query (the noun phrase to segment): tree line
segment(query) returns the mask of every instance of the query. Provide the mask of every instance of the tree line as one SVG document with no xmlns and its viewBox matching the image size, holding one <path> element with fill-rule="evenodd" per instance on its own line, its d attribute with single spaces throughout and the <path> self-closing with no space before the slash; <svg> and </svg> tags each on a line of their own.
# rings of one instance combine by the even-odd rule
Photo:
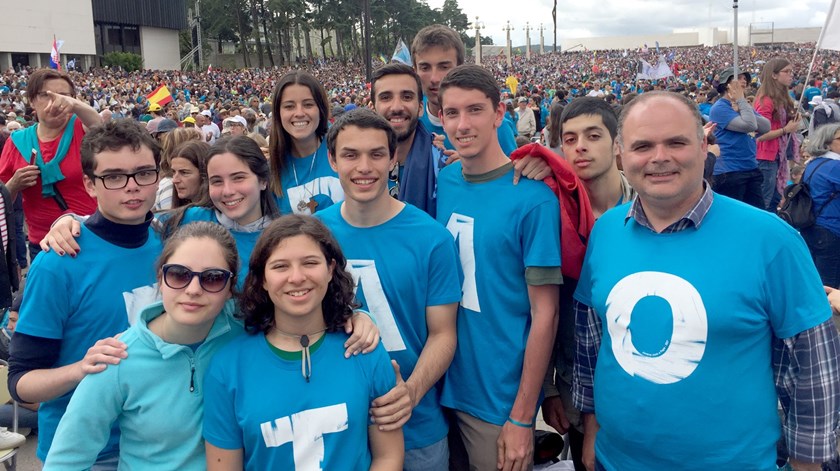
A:
<svg viewBox="0 0 840 471">
<path fill-rule="evenodd" d="M 364 2 L 369 1 L 371 38 L 370 47 L 372 55 L 390 57 L 398 41 L 402 39 L 409 45 L 415 34 L 424 26 L 435 23 L 447 25 L 459 33 L 468 47 L 475 42 L 469 19 L 461 10 L 456 0 L 445 0 L 441 8 L 433 9 L 423 1 L 413 0 L 189 0 L 187 5 L 195 11 L 195 3 L 200 1 L 200 21 L 204 46 L 208 51 L 213 43 L 234 42 L 247 67 L 267 67 L 291 64 L 298 60 L 307 60 L 317 57 L 333 57 L 345 60 L 361 60 L 364 53 Z M 181 49 L 184 54 L 192 48 L 194 32 L 186 31 L 182 34 Z M 493 44 L 489 37 L 482 37 L 482 44 Z M 314 38 L 324 38 L 318 43 Z"/>
</svg>

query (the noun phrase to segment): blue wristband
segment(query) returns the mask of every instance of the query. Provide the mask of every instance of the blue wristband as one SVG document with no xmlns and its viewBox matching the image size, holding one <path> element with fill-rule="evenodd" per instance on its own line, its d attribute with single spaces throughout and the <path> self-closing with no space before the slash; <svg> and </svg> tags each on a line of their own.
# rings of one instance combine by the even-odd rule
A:
<svg viewBox="0 0 840 471">
<path fill-rule="evenodd" d="M 533 426 L 532 424 L 528 424 L 517 421 L 509 417 L 506 420 L 514 425 L 524 428 L 532 428 Z"/>
</svg>

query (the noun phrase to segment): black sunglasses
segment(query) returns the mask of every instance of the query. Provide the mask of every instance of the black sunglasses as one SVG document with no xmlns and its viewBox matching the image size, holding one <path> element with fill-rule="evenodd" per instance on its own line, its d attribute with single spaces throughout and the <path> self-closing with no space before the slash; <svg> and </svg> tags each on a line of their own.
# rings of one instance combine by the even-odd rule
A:
<svg viewBox="0 0 840 471">
<path fill-rule="evenodd" d="M 169 288 L 176 289 L 183 289 L 189 285 L 194 277 L 198 277 L 199 284 L 204 291 L 211 293 L 216 293 L 223 290 L 233 275 L 231 271 L 220 269 L 209 269 L 199 272 L 192 271 L 187 267 L 177 264 L 165 264 L 162 268 L 164 282 Z"/>
</svg>

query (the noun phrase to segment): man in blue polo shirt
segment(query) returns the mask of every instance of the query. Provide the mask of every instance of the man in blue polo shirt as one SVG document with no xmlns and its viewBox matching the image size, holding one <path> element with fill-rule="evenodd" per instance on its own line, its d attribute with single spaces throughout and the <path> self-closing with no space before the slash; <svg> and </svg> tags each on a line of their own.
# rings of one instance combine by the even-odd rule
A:
<svg viewBox="0 0 840 471">
<path fill-rule="evenodd" d="M 593 229 L 577 290 L 577 347 L 573 388 L 575 404 L 585 415 L 584 461 L 589 470 L 639 470 L 776 469 L 776 442 L 784 435 L 794 470 L 820 470 L 820 464 L 836 455 L 837 410 L 840 405 L 840 342 L 818 274 L 798 233 L 774 215 L 713 192 L 703 180 L 706 145 L 700 113 L 688 97 L 657 90 L 636 97 L 621 113 L 616 141 L 626 177 L 639 196 L 634 201 L 606 212 Z M 781 425 L 776 411 L 780 402 L 786 415 Z"/>
</svg>

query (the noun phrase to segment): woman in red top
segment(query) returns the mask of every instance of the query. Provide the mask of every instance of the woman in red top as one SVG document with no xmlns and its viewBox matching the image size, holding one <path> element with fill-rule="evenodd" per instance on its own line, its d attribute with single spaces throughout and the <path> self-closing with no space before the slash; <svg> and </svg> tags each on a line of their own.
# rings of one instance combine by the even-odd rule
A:
<svg viewBox="0 0 840 471">
<path fill-rule="evenodd" d="M 82 178 L 80 151 L 81 142 L 87 128 L 101 124 L 101 117 L 92 107 L 75 97 L 77 90 L 66 73 L 51 69 L 39 69 L 30 76 L 27 84 L 26 97 L 36 116 L 38 123 L 29 128 L 16 131 L 6 143 L 0 156 L 0 178 L 6 185 L 14 201 L 18 193 L 23 193 L 23 210 L 29 228 L 30 254 L 32 258 L 40 251 L 39 242 L 46 234 L 52 222 L 67 211 L 82 215 L 92 214 L 97 207 L 96 202 L 85 190 Z"/>
<path fill-rule="evenodd" d="M 771 131 L 757 137 L 757 146 L 756 157 L 763 177 L 762 190 L 766 210 L 775 212 L 780 200 L 780 195 L 789 178 L 788 159 L 790 155 L 797 155 L 799 144 L 795 133 L 799 126 L 801 118 L 795 109 L 795 105 L 788 91 L 793 81 L 793 66 L 786 58 L 774 58 L 767 62 L 761 72 L 760 85 L 754 104 L 756 111 L 771 122 Z"/>
</svg>

